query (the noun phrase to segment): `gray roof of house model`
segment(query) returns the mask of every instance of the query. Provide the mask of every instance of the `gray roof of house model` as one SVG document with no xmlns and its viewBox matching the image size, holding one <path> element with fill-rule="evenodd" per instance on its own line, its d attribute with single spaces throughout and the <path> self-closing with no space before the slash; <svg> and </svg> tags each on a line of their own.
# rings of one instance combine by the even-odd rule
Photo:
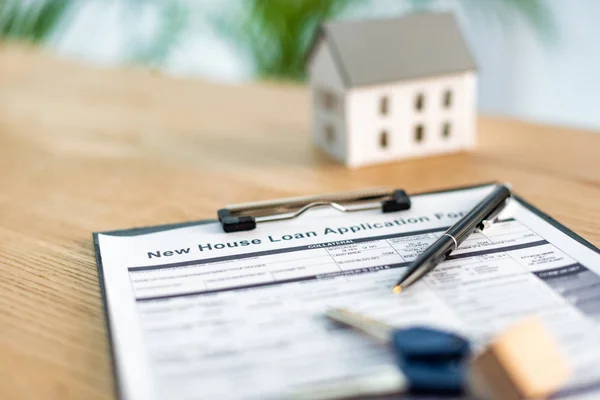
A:
<svg viewBox="0 0 600 400">
<path fill-rule="evenodd" d="M 323 25 L 319 37 L 324 37 L 330 47 L 332 55 L 347 87 L 370 85 L 422 77 L 439 75 L 468 70 L 474 70 L 476 66 L 454 17 L 451 13 L 415 13 L 403 17 L 387 19 L 330 22 Z"/>
</svg>

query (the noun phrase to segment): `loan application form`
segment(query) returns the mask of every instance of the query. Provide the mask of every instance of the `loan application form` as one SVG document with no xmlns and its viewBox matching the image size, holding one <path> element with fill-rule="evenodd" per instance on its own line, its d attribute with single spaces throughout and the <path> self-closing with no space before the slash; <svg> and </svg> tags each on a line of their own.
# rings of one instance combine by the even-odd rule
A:
<svg viewBox="0 0 600 400">
<path fill-rule="evenodd" d="M 519 199 L 511 199 L 499 222 L 484 232 L 471 235 L 449 258 L 424 279 L 399 295 L 391 294 L 391 288 L 411 260 L 492 190 L 492 185 L 473 188 L 412 196 L 413 209 L 389 214 L 373 211 L 344 214 L 328 209 L 312 210 L 296 220 L 263 224 L 251 232 L 224 233 L 217 222 L 132 236 L 98 235 L 100 277 L 103 285 L 119 392 L 122 399 L 256 399 L 287 398 L 305 389 L 368 377 L 398 375 L 395 362 L 389 351 L 352 331 L 339 328 L 325 319 L 322 311 L 331 306 L 346 307 L 400 327 L 420 324 L 449 329 L 464 334 L 480 345 L 512 322 L 532 313 L 541 317 L 557 338 L 575 373 L 564 396 L 582 398 L 598 398 L 600 392 L 593 390 L 600 377 L 600 256 L 597 249 L 565 230 Z"/>
</svg>

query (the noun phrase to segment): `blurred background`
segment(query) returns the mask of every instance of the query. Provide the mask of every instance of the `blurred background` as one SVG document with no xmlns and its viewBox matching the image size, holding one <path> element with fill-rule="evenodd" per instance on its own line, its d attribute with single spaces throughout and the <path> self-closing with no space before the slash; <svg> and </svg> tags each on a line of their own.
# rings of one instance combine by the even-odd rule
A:
<svg viewBox="0 0 600 400">
<path fill-rule="evenodd" d="M 302 81 L 304 77 L 304 58 L 312 36 L 321 20 L 394 16 L 417 10 L 452 10 L 457 16 L 479 66 L 479 107 L 481 112 L 547 123 L 599 130 L 600 114 L 597 110 L 600 88 L 600 1 L 592 0 L 186 0 L 0 0 L 0 35 L 3 40 L 23 41 L 44 47 L 62 57 L 81 60 L 100 66 L 144 65 L 172 76 L 188 76 L 234 84 L 259 79 Z"/>
</svg>

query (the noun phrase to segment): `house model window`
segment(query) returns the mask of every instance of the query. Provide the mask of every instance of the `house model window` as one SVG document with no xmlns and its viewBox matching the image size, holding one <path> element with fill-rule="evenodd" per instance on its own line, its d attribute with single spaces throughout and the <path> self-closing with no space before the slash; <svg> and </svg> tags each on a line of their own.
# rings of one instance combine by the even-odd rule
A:
<svg viewBox="0 0 600 400">
<path fill-rule="evenodd" d="M 386 149 L 388 146 L 388 132 L 384 130 L 380 134 L 379 140 L 379 144 L 382 149 Z"/>
<path fill-rule="evenodd" d="M 443 124 L 442 131 L 442 137 L 446 139 L 450 137 L 451 131 L 451 124 L 447 122 Z"/>
<path fill-rule="evenodd" d="M 451 13 L 434 13 L 421 12 L 394 18 L 331 21 L 322 24 L 313 39 L 307 57 L 307 71 L 316 109 L 313 113 L 314 141 L 328 153 L 351 168 L 421 156 L 470 150 L 475 146 L 475 125 L 477 78 L 475 62 L 464 39 L 457 21 Z"/>
<path fill-rule="evenodd" d="M 387 115 L 388 113 L 388 103 L 389 101 L 387 96 L 383 96 L 380 100 L 380 114 L 383 115 Z"/>
<path fill-rule="evenodd" d="M 331 145 L 335 143 L 335 129 L 333 125 L 329 124 L 325 126 L 325 138 L 327 142 L 327 143 Z"/>
<path fill-rule="evenodd" d="M 421 124 L 419 124 L 415 126 L 414 137 L 415 142 L 420 143 L 423 141 L 424 137 L 424 126 Z"/>
<path fill-rule="evenodd" d="M 447 90 L 444 92 L 443 99 L 443 104 L 444 108 L 450 108 L 452 104 L 452 92 L 451 90 Z"/>
<path fill-rule="evenodd" d="M 338 106 L 338 100 L 335 94 L 327 90 L 326 90 L 321 89 L 319 93 L 320 93 L 320 101 L 322 109 L 329 111 L 336 111 Z"/>
<path fill-rule="evenodd" d="M 422 93 L 418 93 L 415 99 L 415 110 L 418 111 L 422 111 L 424 107 L 424 96 Z"/>
</svg>

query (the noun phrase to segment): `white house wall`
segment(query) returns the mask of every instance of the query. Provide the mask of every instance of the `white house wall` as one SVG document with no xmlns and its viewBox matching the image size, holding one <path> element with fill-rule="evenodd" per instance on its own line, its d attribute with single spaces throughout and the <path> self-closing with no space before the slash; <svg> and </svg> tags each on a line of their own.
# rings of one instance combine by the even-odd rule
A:
<svg viewBox="0 0 600 400">
<path fill-rule="evenodd" d="M 345 109 L 345 87 L 328 46 L 321 40 L 314 51 L 308 64 L 309 81 L 310 85 L 313 117 L 313 142 L 324 150 L 332 155 L 340 161 L 345 162 L 347 153 L 347 144 L 346 123 L 344 111 Z M 337 99 L 338 105 L 335 111 L 327 110 L 323 109 L 319 96 L 320 90 L 325 90 L 331 92 Z M 327 142 L 324 132 L 328 125 L 334 128 L 335 136 L 334 142 Z"/>
<path fill-rule="evenodd" d="M 475 144 L 475 94 L 476 76 L 473 71 L 418 80 L 412 80 L 376 86 L 354 88 L 348 91 L 346 99 L 346 114 L 348 129 L 348 148 L 347 165 L 354 167 L 407 158 L 471 149 Z M 452 90 L 452 104 L 447 110 L 443 105 L 443 97 L 446 90 Z M 424 128 L 424 136 L 421 142 L 415 141 L 414 129 L 420 123 Z M 424 94 L 424 105 L 421 111 L 415 111 L 415 100 L 418 93 Z M 380 114 L 380 101 L 385 95 L 388 99 L 388 111 L 386 115 Z M 385 149 L 380 146 L 379 136 L 384 129 L 388 134 L 388 144 Z M 450 134 L 446 139 L 442 134 L 444 123 L 452 124 Z"/>
</svg>

